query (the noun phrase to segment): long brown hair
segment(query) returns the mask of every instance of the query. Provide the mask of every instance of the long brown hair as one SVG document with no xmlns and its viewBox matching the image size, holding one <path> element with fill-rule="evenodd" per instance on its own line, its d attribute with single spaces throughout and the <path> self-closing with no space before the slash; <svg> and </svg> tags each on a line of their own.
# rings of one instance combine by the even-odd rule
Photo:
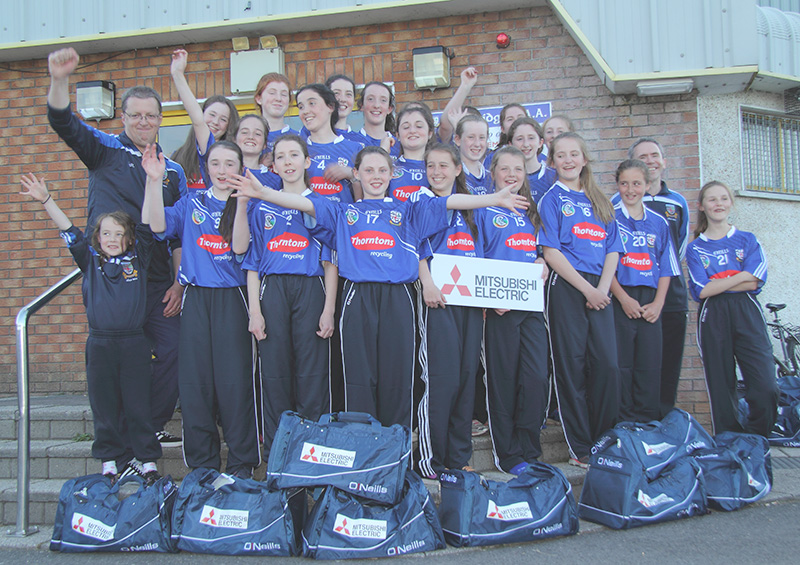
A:
<svg viewBox="0 0 800 565">
<path fill-rule="evenodd" d="M 454 145 L 441 143 L 434 143 L 425 151 L 424 158 L 427 168 L 427 162 L 430 154 L 436 151 L 447 153 L 455 166 L 461 166 L 460 156 L 458 150 Z M 471 193 L 467 186 L 466 177 L 463 167 L 461 171 L 457 176 L 455 180 L 455 193 L 470 195 Z M 477 240 L 478 236 L 478 229 L 476 223 L 475 225 L 473 210 L 460 210 L 461 214 L 468 226 L 474 238 Z"/>
<path fill-rule="evenodd" d="M 496 179 L 495 171 L 501 156 L 506 155 L 517 157 L 522 161 L 523 167 L 523 182 L 518 194 L 524 196 L 528 202 L 528 208 L 526 214 L 537 233 L 541 223 L 536 204 L 532 197 L 528 176 L 525 170 L 525 156 L 519 149 L 511 145 L 505 145 L 494 152 L 490 167 L 490 172 L 492 179 Z M 498 187 L 495 186 L 495 192 Z"/>
<path fill-rule="evenodd" d="M 512 108 L 519 108 L 524 112 L 525 116 L 529 116 L 527 109 L 521 103 L 509 103 L 502 108 L 499 117 L 499 122 L 501 126 L 501 132 L 497 148 L 504 146 L 511 143 L 511 137 L 510 132 L 502 132 L 502 125 L 505 120 L 507 112 Z"/>
<path fill-rule="evenodd" d="M 729 187 L 720 181 L 712 180 L 703 185 L 698 194 L 698 204 L 702 205 L 703 198 L 709 189 L 715 186 L 721 186 L 728 192 L 731 202 L 733 202 L 734 198 L 733 194 Z M 696 226 L 693 233 L 695 239 L 708 229 L 708 218 L 703 210 L 698 209 L 697 220 Z"/>
<path fill-rule="evenodd" d="M 226 202 L 221 216 L 218 229 L 220 234 L 224 241 L 230 244 L 232 240 L 233 227 L 237 204 L 235 198 L 229 197 Z M 238 157 L 240 165 L 240 175 L 243 168 L 243 156 L 241 148 L 233 141 L 223 140 L 214 143 L 208 151 L 208 159 L 210 160 L 212 152 L 219 148 L 229 149 L 235 153 Z"/>
<path fill-rule="evenodd" d="M 99 239 L 101 228 L 101 224 L 104 219 L 109 218 L 124 228 L 124 242 L 125 248 L 122 253 L 123 254 L 131 249 L 135 242 L 135 223 L 131 217 L 123 211 L 116 211 L 102 214 L 97 218 L 90 240 L 91 246 L 98 254 L 100 258 L 101 264 L 111 259 L 102 251 Z"/>
<path fill-rule="evenodd" d="M 595 180 L 591 167 L 591 158 L 585 141 L 579 134 L 572 132 L 564 132 L 556 137 L 551 144 L 551 150 L 548 156 L 550 163 L 552 163 L 559 143 L 568 139 L 576 140 L 586 162 L 579 176 L 579 180 L 581 188 L 590 201 L 593 209 L 598 218 L 605 223 L 611 222 L 614 218 L 614 209 L 609 199 L 600 189 Z"/>
</svg>

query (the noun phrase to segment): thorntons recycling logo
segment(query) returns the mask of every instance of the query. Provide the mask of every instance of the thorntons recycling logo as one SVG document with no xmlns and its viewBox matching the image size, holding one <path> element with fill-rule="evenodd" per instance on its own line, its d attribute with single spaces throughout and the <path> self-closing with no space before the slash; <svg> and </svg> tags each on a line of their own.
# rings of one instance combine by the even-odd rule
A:
<svg viewBox="0 0 800 565">
<path fill-rule="evenodd" d="M 268 243 L 268 249 L 272 252 L 287 253 L 300 252 L 309 246 L 309 240 L 303 236 L 289 232 L 286 232 L 272 239 Z"/>
<path fill-rule="evenodd" d="M 243 510 L 220 509 L 208 505 L 204 505 L 199 523 L 210 526 L 220 528 L 247 529 L 249 520 L 249 511 Z"/>
<path fill-rule="evenodd" d="M 304 442 L 300 458 L 303 461 L 316 464 L 330 465 L 340 467 L 352 468 L 354 464 L 356 455 L 356 451 L 343 450 L 315 444 Z"/>
<path fill-rule="evenodd" d="M 450 273 L 452 279 L 455 284 L 444 284 L 441 289 L 442 294 L 447 295 L 451 294 L 454 289 L 458 289 L 460 296 L 472 296 L 467 286 L 457 284 L 461 276 L 461 274 L 456 264 Z"/>
<path fill-rule="evenodd" d="M 503 521 L 513 521 L 533 518 L 528 502 L 520 502 L 503 506 L 498 506 L 495 501 L 490 499 L 488 503 L 486 518 Z"/>
<path fill-rule="evenodd" d="M 607 235 L 605 230 L 599 226 L 588 222 L 582 222 L 573 226 L 572 231 L 574 235 L 581 239 L 587 239 L 593 241 L 601 241 L 605 239 Z"/>
<path fill-rule="evenodd" d="M 197 240 L 197 246 L 208 251 L 214 255 L 221 255 L 230 251 L 230 247 L 229 243 L 225 241 L 221 235 L 213 234 L 202 234 Z"/>
<path fill-rule="evenodd" d="M 354 538 L 386 539 L 387 535 L 387 522 L 383 520 L 363 519 L 359 519 L 353 518 L 337 513 L 334 526 L 334 532 L 347 537 Z"/>
<path fill-rule="evenodd" d="M 315 192 L 322 195 L 330 195 L 339 193 L 343 190 L 343 186 L 340 182 L 333 183 L 329 182 L 323 177 L 312 177 L 310 180 L 310 187 Z"/>
<path fill-rule="evenodd" d="M 628 253 L 622 256 L 621 262 L 623 265 L 640 271 L 649 271 L 652 267 L 652 261 L 648 253 Z"/>
<path fill-rule="evenodd" d="M 110 526 L 86 515 L 78 513 L 72 514 L 72 529 L 78 533 L 101 541 L 108 541 L 114 538 L 116 524 Z"/>
</svg>

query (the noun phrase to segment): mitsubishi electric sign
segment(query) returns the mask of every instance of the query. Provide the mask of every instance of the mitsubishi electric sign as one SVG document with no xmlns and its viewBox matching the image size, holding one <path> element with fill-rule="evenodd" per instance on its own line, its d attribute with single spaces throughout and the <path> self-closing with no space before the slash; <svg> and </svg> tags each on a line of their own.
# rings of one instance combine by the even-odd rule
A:
<svg viewBox="0 0 800 565">
<path fill-rule="evenodd" d="M 544 305 L 543 294 L 545 282 L 542 278 L 543 268 L 542 264 L 456 256 L 444 254 L 434 254 L 430 266 L 431 273 L 435 284 L 439 287 L 448 304 L 477 307 L 542 312 Z"/>
</svg>

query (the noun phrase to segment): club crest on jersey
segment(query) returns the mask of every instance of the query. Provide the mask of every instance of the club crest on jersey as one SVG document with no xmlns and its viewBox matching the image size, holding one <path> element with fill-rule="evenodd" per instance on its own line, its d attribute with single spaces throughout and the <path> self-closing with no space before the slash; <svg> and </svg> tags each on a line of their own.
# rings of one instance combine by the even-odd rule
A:
<svg viewBox="0 0 800 565">
<path fill-rule="evenodd" d="M 338 160 L 338 165 L 345 167 L 347 167 L 350 165 L 348 159 L 344 157 L 339 157 Z"/>
<path fill-rule="evenodd" d="M 654 247 L 656 238 L 657 237 L 653 234 L 647 234 L 647 243 L 648 247 Z"/>
<path fill-rule="evenodd" d="M 402 213 L 398 211 L 394 210 L 390 211 L 390 222 L 391 224 L 396 226 L 400 226 L 402 221 Z"/>
<path fill-rule="evenodd" d="M 627 233 L 623 232 L 621 232 L 621 238 L 623 245 L 627 245 L 628 241 L 628 237 Z"/>
<path fill-rule="evenodd" d="M 200 225 L 201 224 L 206 220 L 206 216 L 205 215 L 202 211 L 195 209 L 192 213 L 191 219 L 196 225 Z"/>
<path fill-rule="evenodd" d="M 492 221 L 493 225 L 498 228 L 505 228 L 508 226 L 509 222 L 508 218 L 502 215 L 497 214 L 499 215 L 495 215 Z"/>
<path fill-rule="evenodd" d="M 744 250 L 742 249 L 735 249 L 735 254 L 737 261 L 742 262 L 743 262 L 744 258 Z"/>
<path fill-rule="evenodd" d="M 705 270 L 710 266 L 710 261 L 708 257 L 704 255 L 701 255 L 700 258 L 701 258 L 701 262 Z"/>
<path fill-rule="evenodd" d="M 402 177 L 405 171 L 403 168 L 399 167 L 395 168 L 392 174 L 392 179 L 398 179 Z"/>
<path fill-rule="evenodd" d="M 126 276 L 130 276 L 134 271 L 133 265 L 129 262 L 127 261 L 121 263 L 122 268 L 123 272 Z"/>
<path fill-rule="evenodd" d="M 667 218 L 668 219 L 677 219 L 677 213 L 675 205 L 669 204 L 667 204 L 665 208 L 665 214 Z"/>
<path fill-rule="evenodd" d="M 353 225 L 358 221 L 359 217 L 359 215 L 357 211 L 351 208 L 347 210 L 345 215 L 348 225 Z"/>
<path fill-rule="evenodd" d="M 275 226 L 276 220 L 275 216 L 273 214 L 269 213 L 265 215 L 264 220 L 264 228 L 267 230 L 271 230 Z"/>
<path fill-rule="evenodd" d="M 569 217 L 573 215 L 574 215 L 575 211 L 574 207 L 571 202 L 567 202 L 562 205 L 562 212 L 564 216 Z"/>
</svg>

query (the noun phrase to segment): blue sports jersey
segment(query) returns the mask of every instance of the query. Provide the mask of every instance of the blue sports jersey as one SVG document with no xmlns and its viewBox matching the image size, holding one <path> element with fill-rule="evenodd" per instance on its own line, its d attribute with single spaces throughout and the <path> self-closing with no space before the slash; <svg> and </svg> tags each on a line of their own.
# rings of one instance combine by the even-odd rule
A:
<svg viewBox="0 0 800 565">
<path fill-rule="evenodd" d="M 308 171 L 311 189 L 315 192 L 334 202 L 352 203 L 354 201 L 351 182 L 348 178 L 337 182 L 329 182 L 324 177 L 324 171 L 331 163 L 353 168 L 356 154 L 361 150 L 362 146 L 340 136 L 330 143 L 313 143 L 309 137 L 307 142 L 311 165 Z"/>
<path fill-rule="evenodd" d="M 368 135 L 363 127 L 359 133 L 362 143 L 366 146 L 376 146 L 380 147 L 383 140 L 383 138 L 374 138 Z M 401 147 L 399 142 L 396 137 L 390 136 L 394 141 L 390 150 L 390 155 L 394 158 L 398 158 L 400 155 L 400 151 Z"/>
<path fill-rule="evenodd" d="M 245 274 L 236 260 L 229 243 L 225 242 L 219 232 L 219 223 L 226 202 L 214 197 L 213 188 L 199 193 L 183 197 L 174 206 L 165 208 L 166 222 L 166 232 L 154 234 L 157 239 L 180 237 L 183 242 L 183 248 L 179 270 L 178 279 L 181 284 L 215 288 L 226 288 L 242 286 L 246 281 Z"/>
<path fill-rule="evenodd" d="M 485 194 L 490 194 L 494 192 L 494 188 L 491 176 L 486 168 L 481 163 L 481 170 L 478 176 L 473 175 L 468 169 L 466 165 L 462 165 L 466 179 L 467 187 L 472 194 L 480 195 Z"/>
<path fill-rule="evenodd" d="M 613 252 L 624 253 L 625 249 L 619 236 L 617 222 L 613 219 L 607 223 L 601 221 L 595 214 L 590 199 L 582 192 L 574 191 L 558 181 L 541 199 L 538 208 L 542 223 L 542 228 L 539 232 L 539 243 L 562 252 L 577 271 L 601 276 L 606 255 Z"/>
<path fill-rule="evenodd" d="M 282 187 L 282 182 L 279 176 L 266 167 L 262 165 L 257 168 L 246 168 L 264 185 L 272 188 L 278 190 Z M 198 150 L 199 166 L 203 182 L 205 188 L 200 190 L 206 190 L 213 185 L 209 175 L 207 166 L 208 156 L 208 151 L 215 141 L 214 135 L 210 132 L 207 146 L 205 152 L 201 153 L 198 145 Z"/>
<path fill-rule="evenodd" d="M 312 235 L 337 252 L 339 271 L 341 276 L 354 282 L 375 282 L 399 284 L 414 282 L 418 277 L 419 262 L 420 258 L 418 247 L 423 240 L 448 227 L 451 218 L 446 209 L 446 198 L 432 198 L 414 202 L 396 202 L 391 199 L 375 200 L 365 200 L 348 204 L 331 202 L 313 193 L 309 198 L 314 203 L 316 219 L 306 216 L 306 223 Z"/>
<path fill-rule="evenodd" d="M 483 249 L 483 256 L 492 259 L 526 262 L 533 262 L 538 258 L 537 249 L 537 239 L 534 227 L 525 213 L 518 215 L 504 208 L 489 207 L 489 208 L 475 210 L 475 218 L 479 231 L 481 245 Z"/>
<path fill-rule="evenodd" d="M 689 274 L 689 286 L 694 301 L 700 301 L 699 295 L 702 290 L 711 280 L 728 278 L 746 270 L 760 280 L 757 290 L 748 292 L 754 295 L 759 294 L 767 278 L 767 260 L 760 243 L 752 233 L 738 230 L 733 226 L 724 238 L 710 241 L 703 233 L 689 244 L 686 255 Z"/>
<path fill-rule="evenodd" d="M 620 285 L 630 287 L 641 286 L 657 288 L 660 278 L 678 276 L 680 267 L 669 233 L 669 228 L 666 219 L 643 205 L 644 215 L 640 221 L 631 217 L 624 205 L 620 204 L 615 207 L 616 217 L 622 242 L 625 247 L 625 253 L 620 256 L 616 277 Z"/>
<path fill-rule="evenodd" d="M 287 134 L 291 134 L 300 135 L 300 131 L 294 130 L 287 124 L 282 129 L 269 132 L 268 137 L 266 151 L 270 153 L 274 150 L 274 144 L 277 139 L 283 135 Z"/>
<path fill-rule="evenodd" d="M 557 178 L 557 172 L 553 169 L 542 165 L 538 171 L 534 173 L 528 174 L 528 178 L 532 197 L 537 206 L 543 195 L 555 184 Z"/>
<path fill-rule="evenodd" d="M 323 269 L 320 262 L 322 245 L 310 235 L 304 223 L 302 213 L 296 210 L 288 209 L 260 200 L 251 200 L 248 204 L 248 214 L 251 236 L 250 246 L 241 265 L 241 269 L 257 271 L 261 277 L 266 274 L 286 274 L 312 276 L 323 276 Z M 331 261 L 329 251 L 325 260 Z"/>
<path fill-rule="evenodd" d="M 422 187 L 429 187 L 426 171 L 426 163 L 422 160 L 411 160 L 401 156 L 395 161 L 393 175 L 389 187 L 389 196 L 394 199 L 402 202 L 408 200 L 411 195 Z"/>
</svg>

